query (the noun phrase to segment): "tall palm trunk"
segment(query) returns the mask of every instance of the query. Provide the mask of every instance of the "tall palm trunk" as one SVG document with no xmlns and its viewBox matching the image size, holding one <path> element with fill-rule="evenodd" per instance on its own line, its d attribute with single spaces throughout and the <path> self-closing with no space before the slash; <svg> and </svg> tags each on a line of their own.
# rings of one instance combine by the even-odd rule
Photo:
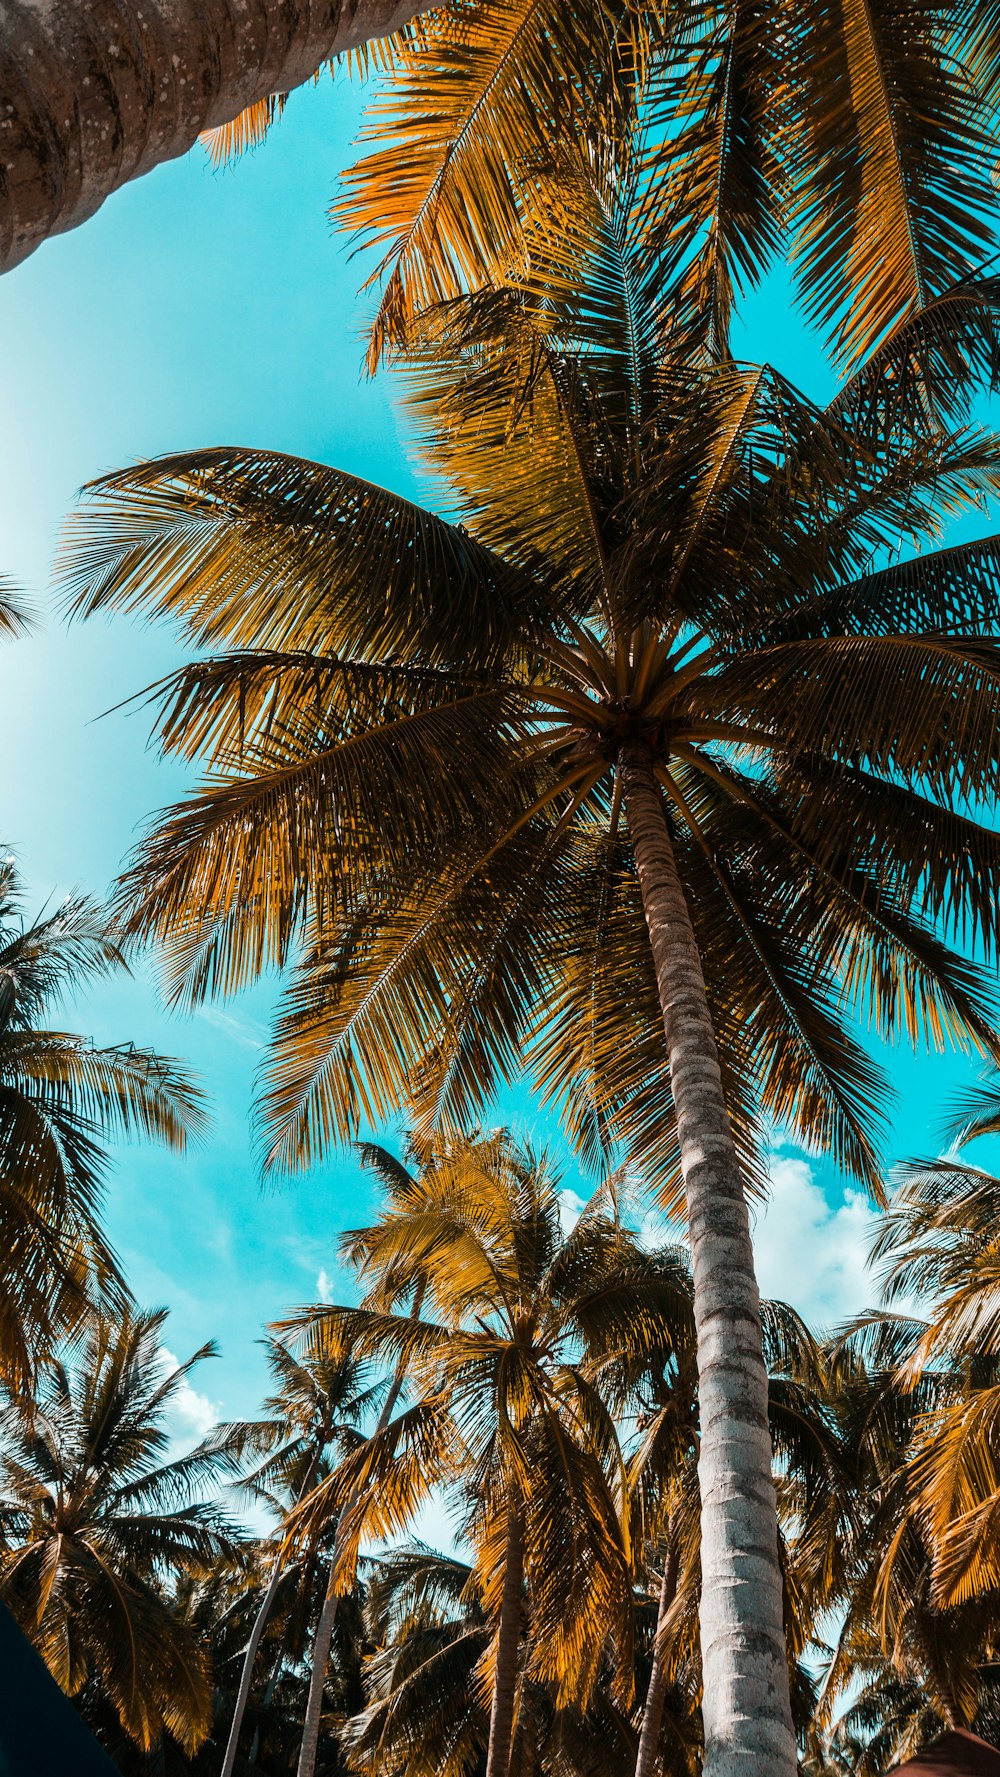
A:
<svg viewBox="0 0 1000 1777">
<path fill-rule="evenodd" d="M 230 0 L 3 0 L 0 19 L 0 271 L 15 265 L 51 234 L 67 230 L 94 213 L 114 189 L 189 149 L 202 131 L 230 121 L 248 105 L 305 82 L 327 58 L 396 29 L 427 6 L 427 0 Z"/>
<path fill-rule="evenodd" d="M 685 1186 L 698 1346 L 702 1544 L 701 1646 L 703 1663 L 705 1754 L 703 1777 L 795 1777 L 797 1762 L 790 1706 L 765 1366 L 748 1214 L 725 1099 L 701 964 L 649 751 L 638 743 L 624 749 L 620 759 L 624 801 L 658 983 Z"/>
<path fill-rule="evenodd" d="M 232 1777 L 234 1769 L 240 1735 L 251 1688 L 254 1667 L 263 1633 L 269 1620 L 285 1566 L 285 1544 L 282 1540 L 275 1557 L 268 1585 L 254 1621 L 244 1659 L 232 1724 L 220 1777 Z M 299 1491 L 296 1504 L 301 1504 L 311 1490 L 318 1467 L 318 1455 L 313 1457 Z"/>
<path fill-rule="evenodd" d="M 325 1595 L 313 1648 L 309 1688 L 296 1777 L 314 1777 L 318 1748 L 326 1672 L 339 1602 L 338 1584 L 346 1528 L 359 1497 L 356 1491 L 348 1499 L 343 1507 L 335 1536 Z M 400 1363 L 383 1405 L 373 1436 L 378 1436 L 389 1424 L 403 1386 L 404 1372 Z M 418 1319 L 423 1305 L 425 1284 L 420 1281 L 415 1289 L 410 1312 L 410 1319 Z"/>
<path fill-rule="evenodd" d="M 666 1695 L 666 1672 L 662 1642 L 665 1622 L 676 1595 L 679 1560 L 676 1537 L 668 1532 L 666 1551 L 659 1600 L 650 1676 L 644 1708 L 634 1777 L 652 1777 L 655 1768 Z"/>
<path fill-rule="evenodd" d="M 497 1642 L 496 1667 L 491 1712 L 486 1777 L 508 1777 L 511 1758 L 521 1621 L 524 1562 L 524 1526 L 521 1500 L 515 1483 L 512 1487 L 508 1507 L 508 1525 L 503 1588 Z"/>
</svg>

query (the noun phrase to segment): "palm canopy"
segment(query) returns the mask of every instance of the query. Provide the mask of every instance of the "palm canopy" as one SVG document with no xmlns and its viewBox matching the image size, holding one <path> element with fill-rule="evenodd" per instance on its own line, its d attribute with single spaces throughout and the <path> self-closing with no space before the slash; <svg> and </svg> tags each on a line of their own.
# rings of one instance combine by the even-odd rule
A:
<svg viewBox="0 0 1000 1777">
<path fill-rule="evenodd" d="M 330 1497 L 342 1503 L 350 1521 L 343 1562 L 348 1572 L 359 1540 L 398 1535 L 432 1486 L 445 1486 L 474 1550 L 478 1594 L 490 1623 L 505 1625 L 504 1584 L 512 1566 L 511 1538 L 516 1535 L 530 1612 L 528 1677 L 552 1685 L 560 1704 L 585 1704 L 608 1643 L 618 1647 L 619 1685 L 628 1684 L 620 1662 L 628 1656 L 631 1588 L 627 1543 L 617 1509 L 625 1473 L 614 1423 L 595 1381 L 596 1367 L 618 1352 L 649 1352 L 670 1340 L 674 1288 L 621 1225 L 605 1189 L 598 1192 L 572 1230 L 563 1229 L 560 1182 L 548 1162 L 502 1133 L 443 1145 L 422 1177 L 421 1200 L 409 1215 L 397 1207 L 387 1212 L 397 1252 L 407 1246 L 419 1264 L 433 1253 L 422 1314 L 404 1318 L 379 1307 L 317 1306 L 293 1322 L 306 1337 L 328 1324 L 343 1328 L 359 1347 L 404 1366 L 410 1403 L 302 1507 L 305 1520 L 329 1510 Z"/>
<path fill-rule="evenodd" d="M 72 1695 L 93 1677 L 118 1714 L 124 1729 L 145 1749 L 157 1742 L 166 1728 L 190 1750 L 200 1744 L 211 1720 L 211 1689 L 204 1653 L 181 1617 L 172 1610 L 164 1588 L 178 1572 L 195 1570 L 236 1549 L 239 1536 L 211 1497 L 226 1465 L 218 1445 L 210 1441 L 183 1456 L 170 1455 L 170 1406 L 192 1367 L 213 1352 L 207 1345 L 181 1366 L 166 1360 L 161 1349 L 165 1313 L 128 1312 L 120 1318 L 93 1316 L 71 1363 L 56 1361 L 42 1376 L 34 1400 L 7 1405 L 0 1426 L 0 1591 L 64 1689 Z"/>
<path fill-rule="evenodd" d="M 916 1302 L 925 1320 L 901 1371 L 902 1386 L 927 1386 L 932 1379 L 938 1395 L 912 1442 L 907 1475 L 907 1508 L 933 1555 L 933 1594 L 936 1605 L 991 1609 L 999 1574 L 995 1536 L 1000 1518 L 1000 1466 L 997 1459 L 997 1427 L 1000 1422 L 1000 1179 L 967 1161 L 960 1152 L 932 1162 L 911 1163 L 902 1172 L 873 1251 L 882 1268 L 883 1291 L 890 1303 Z M 996 1120 L 996 1080 L 992 1077 L 976 1093 L 963 1095 L 956 1107 L 956 1122 L 979 1134 L 991 1115 Z"/>
<path fill-rule="evenodd" d="M 818 1523 L 810 1537 L 819 1582 L 816 1603 L 837 1626 L 814 1723 L 814 1732 L 830 1736 L 853 1770 L 874 1774 L 917 1750 L 944 1727 L 974 1727 L 993 1735 L 1000 1701 L 996 1665 L 1000 1634 L 995 1595 L 947 1598 L 938 1584 L 935 1517 L 921 1497 L 921 1478 L 930 1444 L 963 1403 L 969 1379 L 961 1357 L 925 1363 L 928 1323 L 891 1305 L 851 1325 L 829 1352 L 833 1425 L 839 1456 L 826 1502 L 827 1528 Z M 892 1216 L 898 1236 L 904 1218 L 913 1233 L 915 1193 L 908 1206 L 898 1200 Z M 883 1258 L 890 1243 L 879 1238 Z"/>
<path fill-rule="evenodd" d="M 806 312 L 845 360 L 855 361 L 904 317 L 920 310 L 969 272 L 995 245 L 993 171 L 998 68 L 995 17 L 988 7 L 949 0 L 930 5 L 779 0 L 770 6 L 699 0 L 667 6 L 655 0 L 464 0 L 414 22 L 388 43 L 386 76 L 369 108 L 362 159 L 350 171 L 334 211 L 378 257 L 368 281 L 381 291 L 369 357 L 400 346 L 428 306 L 501 282 L 532 261 L 539 222 L 558 214 L 563 177 L 638 140 L 651 249 L 687 344 L 708 357 L 727 358 L 734 301 L 772 267 L 791 259 Z"/>
<path fill-rule="evenodd" d="M 269 1166 L 291 1168 L 409 1100 L 446 1127 L 476 1117 L 499 1081 L 525 1067 L 592 1160 L 622 1141 L 669 1197 L 679 1178 L 660 1007 L 622 803 L 622 763 L 635 745 L 652 761 L 701 955 L 736 1137 L 752 1174 L 761 1110 L 877 1187 L 879 1118 L 887 1083 L 849 1025 L 862 1008 L 883 1037 L 995 1043 L 993 998 L 962 947 L 995 938 L 1000 842 L 973 814 L 997 790 L 995 597 L 997 545 L 990 539 L 898 560 L 902 544 L 934 542 L 939 519 L 994 489 L 1000 460 L 995 438 L 964 423 L 970 388 L 997 359 L 1000 283 L 980 278 L 900 326 L 821 411 L 767 366 L 689 367 L 661 352 L 672 309 L 626 169 L 576 185 L 564 228 L 518 286 L 453 304 L 425 330 L 412 401 L 455 513 L 450 521 L 340 471 L 265 452 L 218 449 L 160 459 L 99 482 L 62 555 L 77 610 L 137 610 L 174 619 L 203 657 L 156 689 L 162 745 L 208 768 L 198 794 L 168 812 L 139 851 L 120 895 L 130 931 L 163 940 L 173 995 L 192 1004 L 296 957 L 260 1108 Z"/>
<path fill-rule="evenodd" d="M 120 1287 L 116 1263 L 99 1225 L 99 1210 L 108 1161 L 106 1142 L 115 1136 L 146 1136 L 181 1151 L 204 1124 L 200 1094 L 182 1064 L 134 1046 L 99 1047 L 79 1036 L 46 1026 L 55 1002 L 125 964 L 105 913 L 86 896 L 72 895 L 54 911 L 26 925 L 21 914 L 21 892 L 13 859 L 0 863 L 0 1224 L 4 1257 L 0 1300 L 0 1366 L 15 1386 L 26 1382 L 56 1336 L 80 1308 L 90 1285 Z"/>
<path fill-rule="evenodd" d="M 370 1362 L 351 1350 L 334 1327 L 317 1334 L 306 1354 L 297 1354 L 276 1330 L 269 1330 L 264 1345 L 273 1390 L 264 1401 L 260 1419 L 230 1423 L 225 1428 L 226 1447 L 231 1457 L 246 1466 L 240 1483 L 252 1496 L 283 1515 L 311 1489 L 317 1474 L 358 1445 L 365 1416 L 378 1406 L 384 1390 L 372 1376 Z"/>
</svg>

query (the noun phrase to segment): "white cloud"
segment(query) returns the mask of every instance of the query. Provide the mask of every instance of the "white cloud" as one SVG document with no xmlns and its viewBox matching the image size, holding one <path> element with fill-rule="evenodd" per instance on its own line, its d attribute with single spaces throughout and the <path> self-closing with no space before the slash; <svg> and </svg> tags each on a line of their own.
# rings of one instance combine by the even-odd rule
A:
<svg viewBox="0 0 1000 1777">
<path fill-rule="evenodd" d="M 332 1281 L 325 1268 L 321 1268 L 316 1280 L 316 1286 L 317 1300 L 327 1303 L 334 1301 Z"/>
<path fill-rule="evenodd" d="M 758 1279 L 763 1296 L 787 1301 L 800 1312 L 815 1331 L 830 1328 L 875 1303 L 876 1283 L 866 1264 L 878 1215 L 862 1192 L 846 1187 L 834 1201 L 829 1200 L 806 1159 L 786 1155 L 775 1158 L 770 1167 L 771 1192 L 767 1205 L 756 1212 L 754 1238 Z"/>
<path fill-rule="evenodd" d="M 183 1377 L 171 1398 L 169 1414 L 174 1434 L 173 1442 L 180 1449 L 186 1450 L 206 1437 L 219 1421 L 221 1413 L 221 1403 L 210 1400 L 208 1396 L 193 1387 L 188 1377 Z M 160 1353 L 165 1370 L 173 1370 L 179 1367 L 180 1360 L 165 1347 L 161 1347 Z"/>
<path fill-rule="evenodd" d="M 570 1188 L 563 1188 L 558 1194 L 558 1198 L 560 1218 L 564 1235 L 568 1235 L 576 1225 L 586 1205 L 586 1200 Z"/>
</svg>

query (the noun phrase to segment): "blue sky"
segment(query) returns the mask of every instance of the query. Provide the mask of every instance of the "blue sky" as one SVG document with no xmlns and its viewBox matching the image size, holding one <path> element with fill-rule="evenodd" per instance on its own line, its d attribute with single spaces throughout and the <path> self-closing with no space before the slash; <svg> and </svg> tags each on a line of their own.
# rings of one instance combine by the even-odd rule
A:
<svg viewBox="0 0 1000 1777">
<path fill-rule="evenodd" d="M 57 239 L 0 282 L 0 326 L 7 346 L 0 392 L 0 567 L 44 605 L 57 530 L 83 481 L 140 456 L 208 444 L 258 444 L 330 461 L 409 494 L 416 488 L 387 378 L 370 384 L 360 371 L 366 305 L 356 295 L 363 271 L 326 219 L 338 172 L 348 163 L 362 101 L 341 75 L 297 94 L 266 146 L 228 170 L 215 172 L 201 149 L 120 192 L 83 229 Z M 109 1224 L 140 1300 L 171 1307 L 170 1346 L 182 1356 L 209 1337 L 220 1341 L 223 1360 L 201 1374 L 189 1408 L 192 1428 L 213 1408 L 228 1417 L 253 1410 L 263 1374 L 255 1342 L 265 1321 L 315 1294 L 321 1273 L 336 1286 L 335 1233 L 366 1218 L 372 1195 L 351 1160 L 338 1158 L 279 1191 L 260 1192 L 246 1120 L 274 988 L 185 1020 L 163 1012 L 151 963 L 75 1005 L 66 1021 L 104 1041 L 134 1039 L 186 1057 L 207 1085 L 214 1115 L 211 1139 L 183 1162 L 142 1147 L 121 1152 L 107 1204 Z M 0 841 L 18 854 L 34 903 L 77 885 L 103 895 L 149 812 L 178 794 L 184 775 L 148 752 L 143 713 L 101 714 L 169 669 L 180 658 L 168 633 L 119 622 L 65 628 L 50 610 L 42 635 L 0 651 Z M 759 1229 L 762 1284 L 823 1319 L 836 1318 L 864 1301 L 863 1257 L 872 1211 L 841 1182 L 786 1148 L 775 1155 L 775 1202 Z M 790 316 L 780 278 L 753 302 L 739 351 L 770 359 L 819 398 L 832 384 L 820 351 Z M 969 1064 L 900 1055 L 892 1063 L 901 1095 L 894 1150 L 901 1155 L 929 1150 L 945 1093 Z M 542 1134 L 545 1121 L 516 1095 L 513 1105 Z"/>
</svg>

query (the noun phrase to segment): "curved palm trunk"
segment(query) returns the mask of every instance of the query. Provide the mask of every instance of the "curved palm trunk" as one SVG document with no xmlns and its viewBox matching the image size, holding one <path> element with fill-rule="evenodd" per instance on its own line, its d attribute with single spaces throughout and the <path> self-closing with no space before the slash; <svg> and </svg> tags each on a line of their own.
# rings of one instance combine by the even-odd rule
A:
<svg viewBox="0 0 1000 1777">
<path fill-rule="evenodd" d="M 232 1777 L 238 1748 L 238 1744 L 252 1683 L 253 1671 L 264 1630 L 269 1620 L 286 1563 L 283 1543 L 276 1555 L 270 1579 L 253 1625 L 244 1658 L 234 1714 L 220 1777 Z M 301 1504 L 311 1490 L 318 1466 L 318 1459 L 314 1457 L 299 1490 L 297 1504 Z"/>
<path fill-rule="evenodd" d="M 233 1718 L 220 1777 L 231 1777 L 234 1770 L 240 1734 L 249 1697 L 254 1667 L 262 1636 L 271 1613 L 285 1565 L 280 1549 L 275 1560 L 270 1580 L 254 1622 L 244 1658 Z"/>
<path fill-rule="evenodd" d="M 309 1689 L 296 1777 L 314 1777 L 318 1748 L 326 1672 L 339 1601 L 336 1584 L 344 1547 L 339 1526 L 331 1559 L 325 1596 L 313 1648 Z M 401 1366 L 394 1377 L 372 1436 L 378 1436 L 389 1424 L 403 1386 L 404 1375 Z M 419 1283 L 415 1290 L 410 1312 L 410 1319 L 419 1318 L 424 1298 L 424 1283 Z M 347 1499 L 339 1523 L 346 1524 L 358 1500 L 356 1492 Z"/>
<path fill-rule="evenodd" d="M 649 751 L 638 744 L 622 751 L 621 766 L 624 802 L 651 944 L 663 1016 L 685 1187 L 697 1333 L 701 1437 L 699 1463 L 702 1523 L 701 1645 L 703 1662 L 705 1751 L 703 1777 L 795 1777 L 797 1761 L 790 1706 L 765 1366 L 762 1355 L 759 1304 L 747 1208 L 725 1103 L 703 972 Z"/>
<path fill-rule="evenodd" d="M 524 1525 L 520 1500 L 512 1487 L 508 1510 L 508 1529 L 501 1610 L 497 1641 L 496 1665 L 491 1712 L 486 1777 L 508 1777 L 511 1758 L 521 1622 L 524 1563 Z"/>
<path fill-rule="evenodd" d="M 396 29 L 428 5 L 425 0 L 129 0 L 3 0 L 0 21 L 0 271 L 15 265 L 50 235 L 73 227 L 96 211 L 112 190 L 189 149 L 201 132 L 232 120 L 241 110 L 277 91 L 289 91 L 309 78 L 327 58 Z"/>
<path fill-rule="evenodd" d="M 669 1534 L 659 1600 L 651 1672 L 645 1701 L 634 1777 L 652 1777 L 655 1768 L 667 1688 L 662 1642 L 665 1621 L 676 1595 L 679 1560 L 675 1538 Z"/>
</svg>

